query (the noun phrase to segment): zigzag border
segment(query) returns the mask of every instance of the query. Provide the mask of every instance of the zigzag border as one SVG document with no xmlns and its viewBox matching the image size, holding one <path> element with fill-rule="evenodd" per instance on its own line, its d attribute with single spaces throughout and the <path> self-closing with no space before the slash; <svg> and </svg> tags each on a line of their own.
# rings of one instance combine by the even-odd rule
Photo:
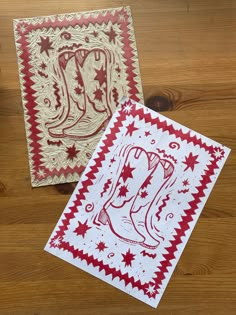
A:
<svg viewBox="0 0 236 315">
<path fill-rule="evenodd" d="M 147 283 L 142 284 L 140 281 L 135 281 L 133 277 L 129 277 L 128 273 L 122 274 L 119 270 L 112 268 L 95 258 L 93 256 L 83 252 L 83 250 L 76 249 L 67 242 L 62 241 L 63 237 L 68 228 L 71 219 L 73 219 L 78 211 L 78 207 L 83 204 L 80 202 L 85 199 L 85 193 L 88 192 L 88 188 L 93 184 L 93 180 L 100 167 L 102 167 L 102 163 L 105 159 L 105 155 L 109 152 L 109 148 L 113 145 L 113 141 L 117 138 L 116 136 L 119 131 L 121 126 L 127 115 L 131 115 L 140 119 L 144 119 L 145 123 L 149 123 L 164 131 L 168 131 L 169 135 L 174 135 L 183 141 L 197 145 L 204 149 L 213 158 L 214 149 L 212 145 L 209 146 L 195 135 L 191 137 L 190 132 L 185 133 L 180 129 L 176 130 L 171 123 L 168 125 L 166 121 L 161 121 L 158 117 L 152 118 L 150 113 L 145 113 L 144 109 L 135 109 L 133 108 L 131 112 L 127 113 L 121 108 L 118 113 L 119 114 L 113 128 L 110 129 L 110 133 L 106 135 L 106 139 L 104 140 L 96 159 L 94 159 L 95 164 L 86 175 L 87 179 L 81 183 L 82 187 L 76 195 L 76 199 L 73 206 L 69 208 L 70 212 L 66 213 L 61 225 L 50 240 L 49 243 L 51 247 L 55 247 L 52 242 L 58 238 L 62 240 L 61 243 L 58 248 L 71 253 L 74 259 L 75 258 L 86 261 L 89 266 L 91 264 L 95 267 L 99 267 L 99 271 L 104 270 L 106 275 L 112 275 L 112 280 L 116 277 L 125 282 L 125 286 L 131 284 L 133 288 L 136 288 L 143 291 L 145 295 L 154 298 L 160 293 L 159 289 L 163 281 L 168 270 L 167 268 L 172 265 L 171 260 L 175 258 L 175 253 L 177 250 L 177 246 L 182 242 L 181 238 L 185 236 L 185 232 L 189 229 L 189 223 L 193 220 L 193 216 L 196 212 L 198 208 L 198 203 L 201 202 L 201 198 L 205 196 L 204 191 L 209 183 L 211 183 L 211 177 L 219 167 L 216 158 L 212 159 L 211 163 L 207 165 L 203 173 L 200 186 L 196 187 L 198 192 L 191 195 L 195 199 L 189 203 L 189 208 L 184 210 L 185 216 L 182 216 L 182 221 L 179 222 L 180 228 L 175 229 L 176 233 L 170 247 L 164 248 L 168 253 L 164 255 L 165 260 L 161 261 L 158 270 L 153 276 L 152 281 Z M 149 293 L 147 289 L 150 284 L 155 285 L 156 293 Z M 128 100 L 123 106 L 131 103 Z"/>
<path fill-rule="evenodd" d="M 32 88 L 34 83 L 32 80 L 33 73 L 31 72 L 30 57 L 29 50 L 24 48 L 28 46 L 27 38 L 27 34 L 43 27 L 52 29 L 63 28 L 69 25 L 73 27 L 78 25 L 87 27 L 90 23 L 97 24 L 108 23 L 110 22 L 119 24 L 121 32 L 121 40 L 124 46 L 123 55 L 127 69 L 126 71 L 130 97 L 137 101 L 142 101 L 142 91 L 138 77 L 138 74 L 134 72 L 136 66 L 139 72 L 139 67 L 137 58 L 133 52 L 132 41 L 135 41 L 133 30 L 130 26 L 132 22 L 131 12 L 129 7 L 121 7 L 112 9 L 70 14 L 66 15 L 62 15 L 39 17 L 36 22 L 34 18 L 15 20 L 14 28 L 15 32 L 16 42 L 18 46 L 17 51 L 19 62 L 19 69 L 22 92 L 22 97 L 25 99 L 23 103 L 26 109 L 25 113 L 27 138 L 29 155 L 31 172 L 31 181 L 33 186 L 47 185 L 48 183 L 56 180 L 57 183 L 67 182 L 66 178 L 70 173 L 74 178 L 74 180 L 78 180 L 85 167 L 81 166 L 61 168 L 59 170 L 55 168 L 51 171 L 43 165 L 41 160 L 43 157 L 41 147 L 39 140 L 41 139 L 40 134 L 39 125 L 36 114 L 38 113 L 36 99 L 33 95 L 37 92 Z M 43 170 L 45 175 L 38 175 L 39 169 Z M 124 15 L 124 19 L 120 19 L 120 15 Z M 25 28 L 20 31 L 21 25 Z M 27 126 L 27 121 L 30 125 Z"/>
</svg>

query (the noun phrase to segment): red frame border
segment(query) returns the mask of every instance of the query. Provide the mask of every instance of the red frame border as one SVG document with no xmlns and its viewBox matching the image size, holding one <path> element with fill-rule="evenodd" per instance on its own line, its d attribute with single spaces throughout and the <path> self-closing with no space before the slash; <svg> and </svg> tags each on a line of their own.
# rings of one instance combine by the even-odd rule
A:
<svg viewBox="0 0 236 315">
<path fill-rule="evenodd" d="M 27 40 L 27 34 L 33 30 L 36 30 L 43 27 L 48 28 L 60 28 L 78 25 L 83 26 L 87 26 L 91 23 L 95 24 L 99 24 L 111 22 L 119 24 L 121 31 L 121 35 L 124 48 L 123 56 L 126 60 L 125 65 L 128 67 L 126 71 L 129 89 L 129 96 L 135 101 L 139 101 L 137 94 L 139 92 L 136 86 L 137 82 L 135 80 L 136 75 L 133 70 L 135 69 L 132 58 L 134 57 L 133 51 L 131 44 L 130 35 L 128 34 L 130 22 L 127 20 L 132 16 L 126 12 L 125 8 L 120 8 L 118 9 L 114 8 L 99 14 L 96 18 L 90 15 L 97 12 L 95 11 L 81 13 L 79 20 L 76 16 L 68 22 L 65 17 L 63 20 L 59 20 L 58 16 L 56 16 L 55 21 L 52 21 L 49 16 L 48 21 L 45 21 L 45 16 L 43 22 L 34 24 L 19 20 L 16 26 L 16 32 L 17 30 L 21 37 L 17 41 L 20 45 L 20 49 L 22 52 L 19 57 L 22 61 L 23 68 L 21 72 L 23 76 L 24 83 L 21 90 L 27 95 L 25 96 L 26 102 L 26 113 L 29 117 L 27 120 L 31 127 L 29 129 L 31 133 L 29 136 L 30 141 L 29 148 L 31 155 L 32 153 L 33 167 L 33 173 L 36 179 L 40 181 L 49 177 L 59 176 L 62 175 L 67 176 L 74 173 L 81 174 L 85 167 L 81 166 L 75 166 L 74 168 L 68 167 L 64 168 L 62 167 L 58 170 L 55 168 L 51 171 L 41 164 L 43 163 L 41 160 L 43 156 L 39 141 L 41 139 L 40 134 L 39 124 L 37 121 L 37 112 L 38 114 L 36 99 L 34 95 L 36 91 L 32 87 L 34 83 L 32 79 L 33 73 L 31 72 L 30 59 L 30 54 L 27 48 L 28 43 Z M 38 176 L 37 173 L 41 167 L 45 172 L 45 176 Z M 124 19 L 119 19 L 120 14 L 124 15 Z M 112 10 L 116 10 L 113 15 Z M 88 13 L 89 17 L 85 17 Z"/>
<path fill-rule="evenodd" d="M 122 107 L 119 111 L 119 116 L 111 129 L 109 134 L 107 134 L 97 158 L 94 159 L 95 165 L 90 167 L 90 171 L 85 175 L 88 179 L 82 182 L 82 187 L 76 195 L 76 199 L 73 206 L 68 209 L 72 210 L 68 213 L 64 214 L 65 218 L 62 221 L 63 225 L 60 225 L 54 236 L 50 241 L 50 246 L 54 248 L 53 241 L 58 238 L 62 240 L 58 248 L 72 253 L 74 259 L 78 258 L 86 261 L 89 266 L 91 264 L 95 267 L 99 267 L 99 271 L 104 270 L 106 275 L 112 274 L 112 279 L 117 277 L 125 282 L 125 285 L 131 284 L 133 288 L 135 287 L 144 292 L 149 297 L 155 298 L 162 283 L 165 278 L 165 273 L 168 272 L 167 268 L 172 265 L 171 260 L 175 258 L 175 253 L 179 244 L 182 243 L 181 238 L 189 228 L 189 224 L 193 219 L 192 217 L 196 212 L 198 208 L 198 204 L 205 195 L 204 191 L 209 183 L 211 183 L 211 176 L 214 175 L 214 171 L 220 167 L 217 164 L 218 159 L 214 156 L 214 151 L 215 147 L 208 145 L 195 135 L 191 136 L 189 130 L 186 134 L 181 129 L 175 129 L 172 124 L 168 124 L 165 120 L 161 122 L 158 117 L 152 118 L 150 113 L 145 113 L 143 108 L 131 111 L 130 113 L 125 113 Z M 201 176 L 201 186 L 197 186 L 196 188 L 199 192 L 192 194 L 194 200 L 189 203 L 189 208 L 184 210 L 185 216 L 182 216 L 182 221 L 178 222 L 181 228 L 175 228 L 176 234 L 174 240 L 170 242 L 172 246 L 164 248 L 168 251 L 168 254 L 163 255 L 166 260 L 161 261 L 159 269 L 155 274 L 152 281 L 144 284 L 141 284 L 140 280 L 135 281 L 133 277 L 129 277 L 128 273 L 122 274 L 121 271 L 110 267 L 92 256 L 82 251 L 84 250 L 75 249 L 74 246 L 69 244 L 69 242 L 64 242 L 62 239 L 70 223 L 70 220 L 73 219 L 78 211 L 78 207 L 82 205 L 81 200 L 85 200 L 85 195 L 89 188 L 93 183 L 94 175 L 102 165 L 106 155 L 109 151 L 109 148 L 112 146 L 120 127 L 125 119 L 126 115 L 131 115 L 140 119 L 144 118 L 145 122 L 156 126 L 164 131 L 168 131 L 170 135 L 174 135 L 184 141 L 198 145 L 206 151 L 213 159 L 211 163 L 205 166 L 206 168 Z M 154 285 L 157 293 L 149 293 L 147 289 L 149 285 Z M 131 104 L 134 108 L 134 105 L 129 101 L 122 105 Z"/>
</svg>

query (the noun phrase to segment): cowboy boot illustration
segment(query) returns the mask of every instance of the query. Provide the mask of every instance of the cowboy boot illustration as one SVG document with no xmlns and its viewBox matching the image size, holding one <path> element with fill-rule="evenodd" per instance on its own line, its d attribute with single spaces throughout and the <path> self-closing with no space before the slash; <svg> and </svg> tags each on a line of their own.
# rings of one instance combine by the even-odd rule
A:
<svg viewBox="0 0 236 315">
<path fill-rule="evenodd" d="M 64 137 L 63 128 L 69 126 L 73 123 L 75 119 L 79 119 L 83 115 L 84 111 L 83 105 L 85 101 L 85 96 L 83 92 L 83 82 L 82 77 L 78 84 L 78 88 L 80 88 L 81 93 L 77 97 L 76 102 L 72 100 L 71 95 L 73 94 L 73 90 L 71 87 L 79 77 L 77 74 L 74 55 L 75 53 L 71 51 L 65 51 L 58 56 L 58 66 L 59 70 L 57 74 L 56 69 L 54 69 L 55 74 L 59 75 L 63 83 L 62 90 L 64 105 L 61 101 L 60 113 L 57 117 L 58 119 L 54 122 L 48 122 L 45 124 L 48 128 L 49 136 L 56 137 Z"/>
<path fill-rule="evenodd" d="M 154 169 L 147 179 L 140 188 L 135 198 L 131 207 L 131 218 L 134 225 L 140 234 L 144 237 L 144 241 L 141 245 L 148 248 L 154 248 L 158 246 L 160 242 L 160 237 L 156 232 L 154 224 L 157 220 L 156 218 L 157 214 L 158 205 L 162 199 L 163 192 L 167 183 L 170 179 L 174 171 L 174 167 L 172 163 L 165 159 L 160 159 L 160 158 Z"/>
<path fill-rule="evenodd" d="M 59 55 L 59 66 L 61 75 L 63 79 L 65 91 L 66 91 L 67 105 L 59 123 L 48 128 L 50 135 L 56 137 L 65 137 L 79 139 L 90 137 L 102 129 L 105 122 L 111 117 L 112 113 L 108 92 L 109 88 L 107 79 L 109 67 L 109 52 L 98 48 L 94 48 L 90 50 L 79 48 L 74 52 L 68 51 L 64 52 Z"/>
<path fill-rule="evenodd" d="M 131 206 L 140 188 L 140 182 L 143 183 L 143 174 L 150 174 L 160 158 L 155 155 L 152 156 L 152 159 L 148 156 L 146 151 L 140 147 L 134 147 L 129 150 L 115 185 L 110 197 L 105 203 L 98 216 L 98 221 L 103 224 L 108 224 L 112 232 L 120 238 L 127 242 L 136 243 L 141 243 L 145 241 L 145 238 L 139 232 L 137 228 L 133 223 L 130 215 L 131 213 Z"/>
</svg>

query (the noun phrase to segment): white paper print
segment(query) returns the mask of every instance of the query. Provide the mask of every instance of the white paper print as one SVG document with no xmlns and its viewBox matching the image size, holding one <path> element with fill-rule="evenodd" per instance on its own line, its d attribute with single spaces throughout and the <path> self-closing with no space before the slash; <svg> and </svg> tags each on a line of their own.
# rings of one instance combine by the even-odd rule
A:
<svg viewBox="0 0 236 315">
<path fill-rule="evenodd" d="M 172 273 L 213 186 L 225 162 L 230 150 L 218 143 L 195 132 L 129 99 L 124 98 L 119 108 L 113 116 L 74 192 L 46 246 L 46 250 L 156 308 Z"/>
</svg>

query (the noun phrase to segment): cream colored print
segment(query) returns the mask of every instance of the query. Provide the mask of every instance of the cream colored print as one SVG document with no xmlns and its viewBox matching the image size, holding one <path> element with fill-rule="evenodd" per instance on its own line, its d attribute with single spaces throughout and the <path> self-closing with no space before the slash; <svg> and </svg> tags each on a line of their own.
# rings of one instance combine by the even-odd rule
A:
<svg viewBox="0 0 236 315">
<path fill-rule="evenodd" d="M 33 186 L 38 186 L 75 181 L 78 181 L 108 122 L 123 96 L 128 96 L 138 101 L 142 101 L 142 92 L 140 80 L 138 60 L 131 15 L 129 7 L 106 10 L 54 16 L 15 20 L 15 36 L 18 58 L 20 79 L 25 118 L 32 183 Z"/>
</svg>

